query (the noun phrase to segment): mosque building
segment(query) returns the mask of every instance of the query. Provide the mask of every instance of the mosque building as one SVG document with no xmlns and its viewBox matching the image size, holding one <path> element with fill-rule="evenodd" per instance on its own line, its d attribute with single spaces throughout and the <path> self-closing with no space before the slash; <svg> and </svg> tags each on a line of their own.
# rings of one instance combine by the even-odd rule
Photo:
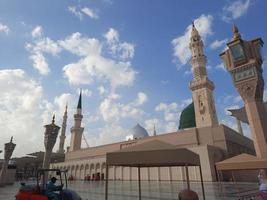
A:
<svg viewBox="0 0 267 200">
<path fill-rule="evenodd" d="M 242 134 L 218 122 L 213 94 L 215 87 L 214 83 L 208 78 L 206 66 L 207 59 L 204 53 L 203 42 L 195 26 L 193 24 L 189 46 L 192 54 L 191 62 L 193 75 L 193 79 L 190 83 L 190 88 L 192 92 L 192 96 L 193 102 L 184 109 L 181 114 L 179 128 L 176 132 L 166 133 L 157 135 L 155 131 L 151 137 L 148 133 L 139 123 L 129 131 L 129 135 L 125 141 L 93 147 L 81 148 L 82 137 L 84 129 L 81 125 L 82 119 L 82 95 L 80 94 L 79 101 L 74 119 L 74 125 L 71 129 L 71 139 L 70 146 L 65 154 L 65 162 L 51 164 L 52 168 L 68 169 L 69 175 L 76 179 L 83 179 L 86 177 L 93 179 L 104 179 L 106 169 L 106 153 L 116 151 L 136 145 L 142 144 L 153 141 L 159 141 L 163 144 L 173 146 L 177 148 L 186 148 L 196 153 L 200 156 L 202 170 L 204 181 L 216 181 L 216 174 L 215 163 L 229 157 L 243 153 L 255 154 L 253 141 Z M 150 167 L 141 169 L 141 174 L 142 180 L 186 180 L 186 173 L 184 167 Z M 137 169 L 130 167 L 122 167 L 114 166 L 109 168 L 109 179 L 114 180 L 137 180 Z M 190 180 L 200 180 L 200 175 L 197 167 L 189 167 Z M 62 143 L 64 146 L 65 134 L 66 128 L 63 128 L 60 138 L 60 152 L 63 152 Z M 67 111 L 66 111 L 63 118 L 64 127 L 66 127 Z"/>
</svg>

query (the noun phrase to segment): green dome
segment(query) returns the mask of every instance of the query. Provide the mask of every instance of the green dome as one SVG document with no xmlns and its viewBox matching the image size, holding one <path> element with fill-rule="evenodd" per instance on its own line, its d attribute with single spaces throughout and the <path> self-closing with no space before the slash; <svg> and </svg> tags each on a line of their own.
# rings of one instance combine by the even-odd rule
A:
<svg viewBox="0 0 267 200">
<path fill-rule="evenodd" d="M 180 123 L 179 128 L 180 130 L 183 129 L 196 127 L 195 115 L 194 104 L 193 102 L 185 108 L 182 112 L 180 116 Z"/>
</svg>

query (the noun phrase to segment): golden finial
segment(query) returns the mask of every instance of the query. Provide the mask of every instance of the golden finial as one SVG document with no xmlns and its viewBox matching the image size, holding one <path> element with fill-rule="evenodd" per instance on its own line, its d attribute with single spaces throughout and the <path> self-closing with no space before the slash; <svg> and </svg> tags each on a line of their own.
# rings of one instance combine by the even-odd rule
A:
<svg viewBox="0 0 267 200">
<path fill-rule="evenodd" d="M 234 35 L 233 36 L 233 40 L 241 39 L 241 36 L 237 27 L 234 23 L 233 26 L 232 30 Z"/>
<path fill-rule="evenodd" d="M 55 115 L 54 113 L 52 120 L 52 124 L 56 123 L 55 122 Z"/>
</svg>

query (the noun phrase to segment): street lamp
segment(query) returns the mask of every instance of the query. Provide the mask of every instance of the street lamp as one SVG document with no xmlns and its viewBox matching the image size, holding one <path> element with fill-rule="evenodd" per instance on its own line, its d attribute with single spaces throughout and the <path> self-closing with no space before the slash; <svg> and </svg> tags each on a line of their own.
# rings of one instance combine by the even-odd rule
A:
<svg viewBox="0 0 267 200">
<path fill-rule="evenodd" d="M 55 116 L 54 114 L 52 121 L 52 123 L 44 126 L 45 128 L 44 139 L 45 151 L 43 163 L 43 167 L 44 169 L 48 169 L 50 164 L 51 157 L 53 148 L 56 142 L 56 141 L 60 127 L 55 124 Z M 45 173 L 45 182 L 47 179 L 48 175 L 49 174 Z"/>
<path fill-rule="evenodd" d="M 4 161 L 2 165 L 2 169 L 0 173 L 0 186 L 1 186 L 5 185 L 6 181 L 6 172 L 9 161 L 11 157 L 16 146 L 17 145 L 13 143 L 13 137 L 12 135 L 10 142 L 5 144 L 4 153 Z"/>
</svg>

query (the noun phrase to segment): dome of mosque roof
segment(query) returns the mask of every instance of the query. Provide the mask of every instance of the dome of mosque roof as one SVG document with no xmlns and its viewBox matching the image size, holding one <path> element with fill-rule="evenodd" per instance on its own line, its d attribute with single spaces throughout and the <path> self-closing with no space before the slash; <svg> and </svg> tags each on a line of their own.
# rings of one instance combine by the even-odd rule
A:
<svg viewBox="0 0 267 200">
<path fill-rule="evenodd" d="M 193 102 L 187 106 L 182 112 L 180 116 L 180 121 L 179 128 L 180 130 L 183 129 L 191 128 L 196 127 L 195 114 L 194 104 Z"/>
<path fill-rule="evenodd" d="M 147 137 L 149 136 L 148 133 L 145 128 L 144 128 L 139 124 L 138 124 L 129 130 L 129 134 L 133 136 L 133 139 L 137 139 Z"/>
</svg>

